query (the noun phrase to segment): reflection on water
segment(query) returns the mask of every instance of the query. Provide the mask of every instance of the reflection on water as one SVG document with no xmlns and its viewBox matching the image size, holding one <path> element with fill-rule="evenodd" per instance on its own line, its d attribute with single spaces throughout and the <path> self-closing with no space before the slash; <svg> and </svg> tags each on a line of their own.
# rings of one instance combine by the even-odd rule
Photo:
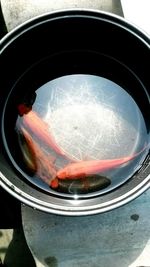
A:
<svg viewBox="0 0 150 267">
<path fill-rule="evenodd" d="M 125 90 L 115 83 L 105 78 L 92 75 L 69 75 L 58 78 L 47 83 L 36 90 L 36 97 L 31 105 L 23 102 L 18 105 L 18 118 L 16 124 L 16 128 L 19 143 L 23 157 L 25 166 L 26 177 L 34 183 L 48 191 L 65 194 L 90 194 L 91 192 L 97 194 L 105 192 L 114 188 L 127 180 L 138 170 L 146 156 L 148 148 L 148 135 L 144 119 L 141 112 L 133 99 Z"/>
</svg>

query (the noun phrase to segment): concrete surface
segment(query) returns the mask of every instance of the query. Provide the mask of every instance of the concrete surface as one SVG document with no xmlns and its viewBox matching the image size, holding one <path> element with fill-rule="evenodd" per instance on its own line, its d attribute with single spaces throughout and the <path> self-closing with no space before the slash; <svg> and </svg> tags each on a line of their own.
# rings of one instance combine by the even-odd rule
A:
<svg viewBox="0 0 150 267">
<path fill-rule="evenodd" d="M 22 228 L 13 230 L 0 230 L 0 256 L 7 267 L 35 267 L 35 263 L 27 246 L 26 240 L 35 258 L 37 267 L 87 267 L 150 267 L 150 208 L 150 190 L 135 200 L 124 206 L 110 212 L 98 215 L 83 217 L 67 217 L 52 215 L 48 215 L 25 206 L 22 206 L 23 222 L 25 237 Z"/>
<path fill-rule="evenodd" d="M 87 8 L 103 10 L 107 11 L 121 15 L 123 15 L 120 3 L 120 0 L 36 0 L 1 0 L 2 10 L 5 18 L 6 24 L 8 31 L 9 31 L 18 25 L 27 20 L 41 14 L 56 10 L 70 8 Z"/>
<path fill-rule="evenodd" d="M 1 229 L 0 232 L 0 258 L 2 261 L 3 262 L 6 255 L 6 253 L 8 246 L 10 243 L 12 239 L 13 231 L 12 229 L 7 229 L 5 230 Z"/>
<path fill-rule="evenodd" d="M 22 217 L 24 230 L 27 242 L 36 260 L 37 267 L 109 267 L 150 267 L 150 204 L 150 190 L 149 190 L 137 199 L 124 206 L 110 212 L 93 216 L 79 217 L 73 217 L 61 216 L 50 214 L 46 214 L 42 212 L 34 210 L 26 206 L 22 206 Z"/>
</svg>

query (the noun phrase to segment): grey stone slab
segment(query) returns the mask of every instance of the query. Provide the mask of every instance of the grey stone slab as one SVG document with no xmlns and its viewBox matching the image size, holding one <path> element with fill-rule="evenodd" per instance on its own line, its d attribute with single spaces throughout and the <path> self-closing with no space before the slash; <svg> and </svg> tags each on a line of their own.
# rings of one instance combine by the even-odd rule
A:
<svg viewBox="0 0 150 267">
<path fill-rule="evenodd" d="M 67 0 L 40 0 L 36 1 L 30 0 L 1 0 L 2 9 L 6 23 L 6 24 L 8 31 L 12 30 L 14 28 L 27 20 L 39 15 L 56 10 L 70 8 L 88 8 L 102 10 L 118 14 L 119 15 L 123 15 L 120 3 L 120 0 L 71 0 L 73 1 Z"/>
<path fill-rule="evenodd" d="M 13 230 L 11 229 L 6 229 L 8 230 L 4 229 L 6 230 L 1 229 L 0 232 L 0 259 L 3 261 L 5 257 L 8 247 L 12 239 Z"/>
<path fill-rule="evenodd" d="M 35 210 L 34 211 L 28 207 L 22 206 L 22 211 L 23 225 L 27 242 L 37 262 L 37 266 L 66 267 L 89 267 L 125 267 L 150 266 L 150 213 L 150 207 L 149 203 L 150 199 L 150 189 L 140 197 L 126 205 L 110 212 L 93 216 L 77 217 L 60 216 L 56 215 L 48 214 Z"/>
</svg>

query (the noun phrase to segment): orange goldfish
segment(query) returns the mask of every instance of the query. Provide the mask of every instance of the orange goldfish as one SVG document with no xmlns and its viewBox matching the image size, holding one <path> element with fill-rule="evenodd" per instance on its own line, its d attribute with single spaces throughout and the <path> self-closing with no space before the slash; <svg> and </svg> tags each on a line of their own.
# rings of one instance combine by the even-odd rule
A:
<svg viewBox="0 0 150 267">
<path fill-rule="evenodd" d="M 92 174 L 93 174 L 105 171 L 111 169 L 119 167 L 132 160 L 142 153 L 142 152 L 145 148 L 140 151 L 141 152 L 136 153 L 133 155 L 121 158 L 116 159 L 102 160 L 98 160 L 82 161 L 74 163 L 71 163 L 66 166 L 58 171 L 57 174 L 56 178 L 50 182 L 52 183 L 49 185 L 53 188 L 57 188 L 57 187 L 59 183 L 59 178 L 60 180 L 71 179 L 77 179 L 84 178 Z"/>
<path fill-rule="evenodd" d="M 18 107 L 18 110 L 21 117 L 22 115 L 22 121 L 23 125 L 29 129 L 34 135 L 47 145 L 57 153 L 64 156 L 64 152 L 62 150 L 57 144 L 54 138 L 51 134 L 48 126 L 38 115 L 37 113 L 33 111 L 24 104 L 20 104 Z"/>
</svg>

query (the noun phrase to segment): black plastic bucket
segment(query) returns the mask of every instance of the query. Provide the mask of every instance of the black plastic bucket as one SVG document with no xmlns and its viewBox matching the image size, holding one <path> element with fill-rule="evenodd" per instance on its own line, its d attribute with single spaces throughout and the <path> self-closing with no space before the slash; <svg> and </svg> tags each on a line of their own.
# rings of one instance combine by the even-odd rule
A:
<svg viewBox="0 0 150 267">
<path fill-rule="evenodd" d="M 143 193 L 150 185 L 150 159 L 149 155 L 150 141 L 150 118 L 149 37 L 138 29 L 120 17 L 103 12 L 99 12 L 91 10 L 74 10 L 54 12 L 35 18 L 20 26 L 8 34 L 1 40 L 0 47 L 1 54 L 0 105 L 1 128 L 0 143 L 0 182 L 3 188 L 24 203 L 32 207 L 48 212 L 66 215 L 84 215 L 104 212 L 122 205 Z"/>
</svg>

